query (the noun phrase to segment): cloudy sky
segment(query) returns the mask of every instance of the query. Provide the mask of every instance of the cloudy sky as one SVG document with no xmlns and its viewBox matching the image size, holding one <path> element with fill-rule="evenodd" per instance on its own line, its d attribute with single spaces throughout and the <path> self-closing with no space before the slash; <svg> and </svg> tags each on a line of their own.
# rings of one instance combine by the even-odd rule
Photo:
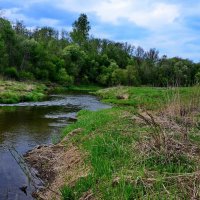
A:
<svg viewBox="0 0 200 200">
<path fill-rule="evenodd" d="M 95 37 L 105 38 L 117 41 L 126 41 L 136 46 L 141 45 L 143 48 L 148 49 L 153 47 L 158 49 L 161 54 L 166 54 L 170 57 L 174 56 L 178 56 L 200 62 L 200 0 L 55 0 L 30 0 L 26 1 L 22 0 L 0 0 L 1 15 L 15 22 L 17 20 L 23 20 L 26 25 L 31 28 L 38 26 L 51 26 L 60 30 L 62 29 L 71 30 L 71 24 L 76 20 L 80 13 L 87 13 L 92 28 L 90 33 Z"/>
</svg>

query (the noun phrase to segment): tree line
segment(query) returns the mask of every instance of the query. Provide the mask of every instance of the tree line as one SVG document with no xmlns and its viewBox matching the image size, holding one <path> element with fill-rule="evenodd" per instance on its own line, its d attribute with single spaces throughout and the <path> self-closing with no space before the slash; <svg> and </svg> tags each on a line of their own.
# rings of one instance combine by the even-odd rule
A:
<svg viewBox="0 0 200 200">
<path fill-rule="evenodd" d="M 141 47 L 136 47 L 130 44 L 92 37 L 89 33 L 91 28 L 86 14 L 80 14 L 79 18 L 73 23 L 71 32 L 64 31 L 58 31 L 51 27 L 36 28 L 33 30 L 28 30 L 22 21 L 18 21 L 14 24 L 2 17 L 0 19 L 0 75 L 7 78 L 23 81 L 30 80 L 36 80 L 48 82 L 53 82 L 66 85 L 77 84 L 97 84 L 105 86 L 122 85 L 132 85 L 137 86 L 141 85 L 164 86 L 168 86 L 176 84 L 183 86 L 193 85 L 200 80 L 200 63 L 194 63 L 193 61 L 176 57 L 167 59 L 167 55 L 159 56 L 159 52 L 153 48 L 146 51 Z"/>
</svg>

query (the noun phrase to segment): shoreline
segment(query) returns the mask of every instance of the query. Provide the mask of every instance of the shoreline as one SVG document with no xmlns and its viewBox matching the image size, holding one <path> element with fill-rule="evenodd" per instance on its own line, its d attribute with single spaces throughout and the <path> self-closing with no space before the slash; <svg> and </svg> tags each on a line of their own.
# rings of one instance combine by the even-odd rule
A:
<svg viewBox="0 0 200 200">
<path fill-rule="evenodd" d="M 0 103 L 6 104 L 10 104 L 22 102 L 39 101 L 45 98 L 47 94 L 47 88 L 44 84 L 40 83 L 27 82 L 9 81 L 4 81 L 0 80 Z"/>
<path fill-rule="evenodd" d="M 73 185 L 75 181 L 79 178 L 84 175 L 84 170 L 86 174 L 88 170 L 84 166 L 84 155 L 80 152 L 78 148 L 72 144 L 67 144 L 68 139 L 74 135 L 80 133 L 82 129 L 78 129 L 73 131 L 60 142 L 54 145 L 53 144 L 47 145 L 41 145 L 29 151 L 23 156 L 28 166 L 33 169 L 37 171 L 36 176 L 44 182 L 43 186 L 37 188 L 37 185 L 35 191 L 33 191 L 32 196 L 37 199 L 45 200 L 54 199 L 61 199 L 61 195 L 57 189 L 65 185 L 65 181 L 66 177 L 68 177 L 71 185 Z M 68 175 L 65 175 L 67 171 Z M 74 176 L 75 172 L 77 174 Z"/>
<path fill-rule="evenodd" d="M 166 89 L 146 88 L 117 87 L 115 88 L 110 88 L 97 92 L 104 102 L 112 103 L 116 105 L 109 109 L 101 110 L 95 112 L 83 110 L 78 113 L 78 120 L 74 123 L 66 127 L 62 134 L 64 139 L 58 144 L 33 150 L 29 153 L 27 161 L 37 168 L 44 167 L 43 173 L 52 174 L 51 179 L 46 179 L 47 188 L 37 193 L 39 199 L 79 199 L 83 200 L 108 199 L 134 199 L 146 197 L 150 199 L 159 199 L 161 194 L 163 198 L 170 198 L 177 197 L 181 199 L 184 197 L 190 198 L 193 194 L 193 187 L 192 182 L 200 183 L 199 164 L 200 152 L 199 128 L 197 126 L 200 101 L 196 101 L 199 97 L 198 88 L 180 88 L 178 93 L 174 90 L 166 91 Z M 51 172 L 52 169 L 56 171 Z"/>
<path fill-rule="evenodd" d="M 29 102 L 34 101 L 32 102 L 40 101 L 47 97 L 49 93 L 53 93 L 72 92 L 78 92 L 89 93 L 94 92 L 101 88 L 102 87 L 91 85 L 67 86 L 63 86 L 58 84 L 50 83 L 51 84 L 39 82 L 25 82 L 6 80 L 0 80 L 0 103 L 5 104 L 11 104 L 25 102 Z"/>
</svg>

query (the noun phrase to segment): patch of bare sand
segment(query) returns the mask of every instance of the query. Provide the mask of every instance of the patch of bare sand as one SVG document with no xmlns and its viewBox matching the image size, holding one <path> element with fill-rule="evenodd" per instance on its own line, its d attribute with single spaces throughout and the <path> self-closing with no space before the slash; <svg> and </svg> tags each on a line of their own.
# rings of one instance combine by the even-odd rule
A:
<svg viewBox="0 0 200 200">
<path fill-rule="evenodd" d="M 61 199 L 61 195 L 59 190 L 62 186 L 67 185 L 74 185 L 77 180 L 81 177 L 87 176 L 89 169 L 84 163 L 84 159 L 85 155 L 75 146 L 71 144 L 65 145 L 66 137 L 61 143 L 54 145 L 46 146 L 48 145 L 39 146 L 29 152 L 24 156 L 26 161 L 30 166 L 38 171 L 38 175 L 45 183 L 45 188 L 34 193 L 34 197 L 38 199 L 45 200 L 49 200 L 53 199 L 56 200 Z M 68 137 L 72 136 L 76 133 L 82 130 L 76 130 L 71 132 Z"/>
</svg>

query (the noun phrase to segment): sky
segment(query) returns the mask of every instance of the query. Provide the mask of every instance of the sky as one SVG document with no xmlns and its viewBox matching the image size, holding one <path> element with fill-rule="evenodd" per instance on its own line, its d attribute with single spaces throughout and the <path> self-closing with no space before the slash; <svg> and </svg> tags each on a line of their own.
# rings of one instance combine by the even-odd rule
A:
<svg viewBox="0 0 200 200">
<path fill-rule="evenodd" d="M 142 47 L 146 50 L 153 48 L 159 49 L 160 55 L 166 55 L 169 57 L 179 56 L 177 57 L 187 58 L 196 62 L 200 62 L 200 0 L 54 0 L 30 0 L 26 1 L 22 0 L 0 0 L 0 15 L 10 20 L 14 23 L 17 20 L 22 20 L 28 28 L 32 29 L 36 27 L 50 26 L 60 30 L 64 29 L 70 32 L 72 23 L 76 20 L 81 13 L 87 14 L 91 27 L 90 34 L 95 37 L 99 37 L 121 42 L 127 42 L 133 45 Z"/>
</svg>

